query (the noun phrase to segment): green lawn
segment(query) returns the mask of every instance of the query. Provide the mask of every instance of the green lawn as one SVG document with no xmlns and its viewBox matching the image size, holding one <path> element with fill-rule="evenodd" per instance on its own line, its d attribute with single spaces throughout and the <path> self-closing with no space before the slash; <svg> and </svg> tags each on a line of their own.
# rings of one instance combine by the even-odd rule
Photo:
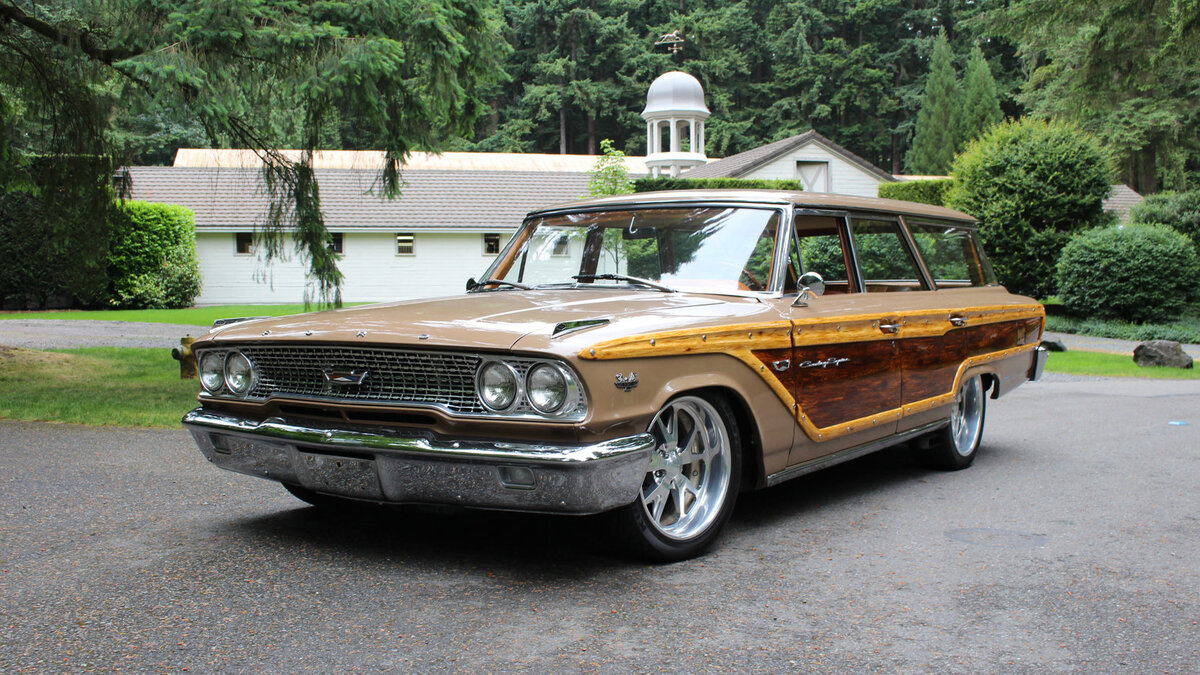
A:
<svg viewBox="0 0 1200 675">
<path fill-rule="evenodd" d="M 101 320 L 201 325 L 211 325 L 215 319 L 257 316 L 280 316 L 305 312 L 303 304 L 287 304 L 285 305 L 229 305 L 198 307 L 181 309 L 112 310 L 23 312 L 0 314 L 0 320 L 9 319 L 25 319 Z M 349 303 L 348 306 L 366 303 Z"/>
<path fill-rule="evenodd" d="M 1051 352 L 1046 367 L 1047 371 L 1079 375 L 1114 377 L 1132 377 L 1166 379 L 1200 379 L 1200 370 L 1159 367 L 1139 367 L 1133 361 L 1132 356 L 1099 352 L 1083 351 L 1071 351 L 1067 352 Z"/>
<path fill-rule="evenodd" d="M 167 349 L 121 348 L 96 348 L 44 351 L 0 347 L 0 418 L 65 422 L 99 425 L 150 427 L 176 427 L 184 413 L 195 407 L 199 380 L 180 380 L 178 364 Z"/>
</svg>

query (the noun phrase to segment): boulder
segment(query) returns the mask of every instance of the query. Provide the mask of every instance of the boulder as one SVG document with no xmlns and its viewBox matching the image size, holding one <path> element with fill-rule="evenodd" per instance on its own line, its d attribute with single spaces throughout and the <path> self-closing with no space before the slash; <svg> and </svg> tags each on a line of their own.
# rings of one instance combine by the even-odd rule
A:
<svg viewBox="0 0 1200 675">
<path fill-rule="evenodd" d="M 1051 352 L 1067 352 L 1068 348 L 1062 340 L 1056 339 L 1044 339 L 1041 341 L 1041 345 Z"/>
<path fill-rule="evenodd" d="M 1134 350 L 1134 362 L 1140 366 L 1163 366 L 1189 369 L 1193 368 L 1193 358 L 1183 351 L 1179 342 L 1164 340 L 1149 340 L 1138 345 Z"/>
</svg>

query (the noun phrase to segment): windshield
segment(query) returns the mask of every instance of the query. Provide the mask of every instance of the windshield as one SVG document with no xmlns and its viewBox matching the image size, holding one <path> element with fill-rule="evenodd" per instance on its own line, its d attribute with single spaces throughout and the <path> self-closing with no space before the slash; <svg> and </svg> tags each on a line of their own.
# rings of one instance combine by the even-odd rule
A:
<svg viewBox="0 0 1200 675">
<path fill-rule="evenodd" d="M 660 291 L 681 290 L 709 292 L 765 291 L 769 286 L 780 212 L 771 208 L 707 207 L 646 208 L 561 214 L 528 220 L 483 277 L 482 287 L 493 290 L 532 287 L 586 288 L 624 286 Z M 502 285 L 486 283 L 490 281 L 506 282 Z"/>
</svg>

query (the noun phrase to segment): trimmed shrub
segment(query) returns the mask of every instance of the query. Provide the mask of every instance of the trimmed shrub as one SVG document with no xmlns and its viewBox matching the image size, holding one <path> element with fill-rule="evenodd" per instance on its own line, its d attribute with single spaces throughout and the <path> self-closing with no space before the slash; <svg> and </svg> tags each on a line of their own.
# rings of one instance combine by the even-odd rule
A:
<svg viewBox="0 0 1200 675">
<path fill-rule="evenodd" d="M 709 189 L 755 189 L 803 191 L 802 183 L 798 180 L 749 179 L 731 178 L 683 178 L 662 177 L 652 178 L 647 177 L 634 181 L 634 192 L 644 192 L 670 190 Z"/>
<path fill-rule="evenodd" d="M 882 198 L 894 199 L 927 204 L 941 206 L 945 205 L 946 195 L 953 183 L 953 179 L 947 178 L 939 179 L 881 183 L 878 187 L 878 196 Z"/>
<path fill-rule="evenodd" d="M 1104 227 L 1077 234 L 1066 246 L 1057 265 L 1059 297 L 1075 315 L 1126 320 L 1140 323 L 1174 319 L 1198 295 L 1197 286 L 1200 282 L 1200 260 L 1189 238 L 1166 226 L 1138 224 L 1120 227 Z"/>
<path fill-rule="evenodd" d="M 1189 237 L 1200 251 L 1200 190 L 1184 192 L 1163 192 L 1147 196 L 1144 201 L 1132 207 L 1130 211 L 1131 220 L 1140 223 L 1158 223 L 1167 225 Z"/>
<path fill-rule="evenodd" d="M 976 216 L 981 222 L 980 233 L 1000 280 L 1012 291 L 1043 298 L 1055 293 L 1055 264 L 1071 233 L 1112 222 L 1101 206 L 1110 189 L 1110 161 L 1096 141 L 1073 126 L 1028 118 L 999 125 L 971 144 L 956 158 L 952 171 L 953 184 L 946 196 L 947 205 Z"/>
<path fill-rule="evenodd" d="M 121 205 L 113 214 L 108 259 L 110 290 L 108 302 L 111 306 L 125 308 L 178 308 L 191 306 L 200 289 L 199 267 L 195 249 L 194 217 L 191 211 L 181 206 L 131 201 Z"/>
</svg>

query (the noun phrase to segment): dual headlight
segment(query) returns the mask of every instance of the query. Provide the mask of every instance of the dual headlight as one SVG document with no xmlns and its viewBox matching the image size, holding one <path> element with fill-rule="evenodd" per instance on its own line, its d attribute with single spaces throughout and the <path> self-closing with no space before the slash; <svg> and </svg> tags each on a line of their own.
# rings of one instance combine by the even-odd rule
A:
<svg viewBox="0 0 1200 675">
<path fill-rule="evenodd" d="M 202 386 L 207 392 L 215 394 L 225 390 L 237 396 L 245 396 L 252 390 L 255 380 L 253 366 L 247 357 L 238 351 L 232 351 L 221 353 L 207 352 L 201 358 L 199 364 L 199 374 Z"/>
<path fill-rule="evenodd" d="M 477 370 L 476 385 L 479 398 L 488 410 L 502 414 L 534 411 L 539 414 L 549 416 L 561 416 L 576 412 L 583 403 L 580 384 L 574 373 L 564 366 L 548 362 L 529 363 L 494 360 L 485 360 Z"/>
</svg>

